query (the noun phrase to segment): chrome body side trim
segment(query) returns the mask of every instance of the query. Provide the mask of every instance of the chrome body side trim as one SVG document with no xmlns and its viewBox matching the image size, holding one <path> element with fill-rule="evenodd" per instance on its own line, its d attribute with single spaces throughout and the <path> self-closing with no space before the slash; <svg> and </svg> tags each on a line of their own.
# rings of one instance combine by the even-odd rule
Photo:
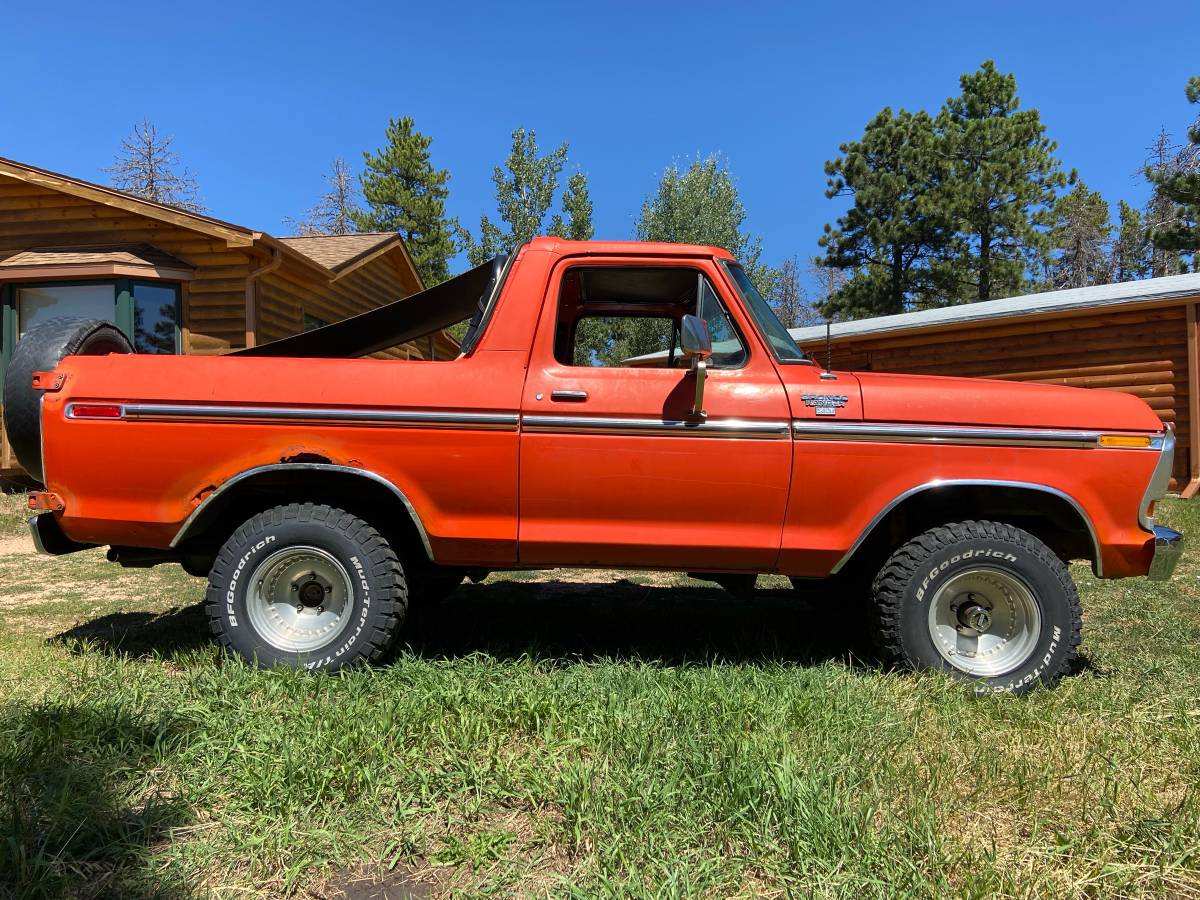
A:
<svg viewBox="0 0 1200 900">
<path fill-rule="evenodd" d="M 1173 467 L 1173 460 L 1176 441 L 1173 429 L 1169 428 L 1164 434 L 1159 458 L 1144 493 L 1139 513 L 1139 523 L 1142 528 L 1153 533 L 1155 529 L 1154 522 L 1150 512 L 1151 505 L 1156 501 L 1166 496 Z"/>
<path fill-rule="evenodd" d="M 875 442 L 969 444 L 996 446 L 1028 446 L 1082 448 L 1098 447 L 1103 432 L 1090 430 L 1004 427 L 950 426 L 941 425 L 814 421 L 810 420 L 793 420 L 792 431 L 796 440 L 876 441 Z M 1163 442 L 1162 436 L 1154 436 L 1148 449 L 1160 449 Z"/>
<path fill-rule="evenodd" d="M 426 553 L 430 561 L 435 561 L 428 535 L 421 519 L 408 497 L 389 480 L 378 474 L 368 470 L 333 464 L 315 463 L 279 463 L 260 466 L 238 473 L 222 483 L 191 512 L 170 543 L 169 547 L 174 548 L 187 538 L 189 531 L 216 499 L 237 485 L 256 476 L 275 471 L 302 471 L 329 472 L 366 478 L 374 481 L 389 489 L 405 506 L 419 534 Z"/>
<path fill-rule="evenodd" d="M 1155 581 L 1165 581 L 1170 578 L 1182 555 L 1185 541 L 1182 534 L 1172 529 L 1161 526 L 1154 526 L 1154 553 L 1148 573 L 1148 579 Z"/>
<path fill-rule="evenodd" d="M 525 415 L 522 419 L 522 431 L 542 433 L 578 433 L 624 435 L 653 435 L 720 438 L 787 439 L 790 427 L 786 421 L 752 421 L 732 419 L 704 419 L 684 420 L 598 417 L 588 416 L 559 416 Z"/>
<path fill-rule="evenodd" d="M 830 574 L 837 574 L 890 511 L 907 499 L 919 493 L 943 487 L 964 486 L 993 487 L 1033 490 L 1052 495 L 1068 502 L 1078 514 L 1087 527 L 1095 555 L 1096 575 L 1103 578 L 1101 547 L 1095 528 L 1090 518 L 1080 503 L 1062 490 L 1046 485 L 1034 483 L 983 479 L 952 479 L 928 481 L 910 488 L 898 495 L 877 512 L 860 535 L 833 568 Z"/>
<path fill-rule="evenodd" d="M 515 412 L 492 413 L 427 410 L 364 409 L 287 406 L 235 406 L 141 403 L 122 404 L 122 419 L 145 421 L 228 421 L 232 422 L 297 421 L 355 425 L 416 426 L 512 430 L 516 429 L 519 417 Z M 68 405 L 66 415 L 73 419 L 75 403 Z"/>
</svg>

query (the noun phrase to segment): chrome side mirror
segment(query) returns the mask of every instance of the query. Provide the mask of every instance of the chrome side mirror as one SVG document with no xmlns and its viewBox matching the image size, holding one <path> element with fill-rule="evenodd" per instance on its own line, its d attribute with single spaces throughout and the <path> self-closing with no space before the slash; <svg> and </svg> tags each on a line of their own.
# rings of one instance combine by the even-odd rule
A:
<svg viewBox="0 0 1200 900">
<path fill-rule="evenodd" d="M 682 318 L 680 332 L 680 348 L 684 357 L 690 359 L 692 364 L 691 370 L 696 378 L 696 391 L 695 402 L 690 414 L 699 417 L 705 417 L 703 404 L 707 365 L 707 361 L 712 355 L 711 339 L 705 321 L 694 315 L 686 315 Z"/>
</svg>

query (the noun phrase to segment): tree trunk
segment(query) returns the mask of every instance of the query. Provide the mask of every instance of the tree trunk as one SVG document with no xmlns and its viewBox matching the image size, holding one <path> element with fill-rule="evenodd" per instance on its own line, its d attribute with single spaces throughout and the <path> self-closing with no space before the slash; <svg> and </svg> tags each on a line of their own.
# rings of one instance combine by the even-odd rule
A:
<svg viewBox="0 0 1200 900">
<path fill-rule="evenodd" d="M 978 300 L 985 301 L 990 299 L 990 227 L 984 226 L 980 232 L 980 252 L 979 261 Z"/>
</svg>

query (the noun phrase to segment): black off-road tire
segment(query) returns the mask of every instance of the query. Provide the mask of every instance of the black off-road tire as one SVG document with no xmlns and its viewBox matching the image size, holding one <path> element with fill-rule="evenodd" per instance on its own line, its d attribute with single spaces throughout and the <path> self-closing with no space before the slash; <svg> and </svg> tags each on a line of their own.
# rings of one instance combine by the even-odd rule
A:
<svg viewBox="0 0 1200 900">
<path fill-rule="evenodd" d="M 212 630 L 223 648 L 262 668 L 284 665 L 292 668 L 333 672 L 353 664 L 380 661 L 394 642 L 406 613 L 408 598 L 404 571 L 393 548 L 372 526 L 348 512 L 325 505 L 306 503 L 276 507 L 256 515 L 239 527 L 220 549 L 210 573 L 206 607 Z M 326 643 L 297 649 L 296 634 L 310 642 L 322 640 L 316 625 L 289 629 L 279 610 L 295 623 L 305 621 L 291 618 L 292 604 L 276 605 L 262 599 L 269 596 L 301 596 L 285 592 L 291 583 L 306 589 L 305 556 L 309 556 L 314 572 L 337 573 L 326 579 L 333 602 L 342 597 L 336 625 L 328 626 L 332 635 Z M 324 606 L 294 604 L 298 614 L 325 614 Z M 293 568 L 273 575 L 291 559 Z"/>
<path fill-rule="evenodd" d="M 938 669 L 975 686 L 979 693 L 999 692 L 1024 693 L 1038 685 L 1049 686 L 1057 682 L 1072 666 L 1081 640 L 1081 603 L 1065 564 L 1039 538 L 1008 524 L 986 521 L 964 521 L 930 529 L 894 551 L 872 583 L 872 613 L 875 642 L 884 661 L 910 669 Z M 955 600 L 952 590 L 938 591 L 956 576 L 958 584 L 970 584 L 973 571 L 1012 588 L 1010 595 L 1022 597 L 1021 587 L 1026 588 L 1038 615 L 1038 629 L 1027 629 L 1026 650 L 1006 670 L 982 674 L 965 670 L 976 661 L 963 655 L 964 667 L 952 663 L 937 647 L 930 610 L 931 604 L 958 603 L 958 608 L 977 602 L 972 592 L 970 601 Z M 989 627 L 999 627 L 995 634 L 1017 633 L 1018 612 L 994 619 Z M 1006 602 L 1004 590 L 997 589 L 1001 610 Z M 1022 603 L 1013 601 L 1012 610 L 1020 609 Z M 950 653 L 949 643 L 944 641 L 944 652 Z M 956 617 L 951 624 L 957 629 L 960 623 Z M 963 624 L 968 637 L 974 631 Z"/>
<path fill-rule="evenodd" d="M 135 352 L 128 338 L 113 324 L 104 320 L 61 317 L 48 320 L 29 331 L 16 345 L 4 377 L 4 422 L 14 454 L 27 473 L 39 482 L 44 482 L 43 463 L 41 452 L 41 400 L 44 392 L 32 388 L 32 374 L 39 371 L 53 371 L 65 357 L 76 355 L 98 356 L 112 353 L 125 354 Z"/>
</svg>

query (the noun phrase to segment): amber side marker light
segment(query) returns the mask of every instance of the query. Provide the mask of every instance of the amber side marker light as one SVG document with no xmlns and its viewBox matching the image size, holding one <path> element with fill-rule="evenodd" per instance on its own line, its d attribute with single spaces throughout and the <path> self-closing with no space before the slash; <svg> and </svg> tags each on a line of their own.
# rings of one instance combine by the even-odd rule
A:
<svg viewBox="0 0 1200 900">
<path fill-rule="evenodd" d="M 1152 440 L 1150 436 L 1146 435 L 1101 435 L 1098 440 L 1098 444 L 1104 447 L 1127 448 L 1147 448 L 1152 446 Z"/>
<path fill-rule="evenodd" d="M 85 404 L 81 403 L 72 405 L 70 412 L 71 418 L 104 419 L 118 419 L 122 417 L 122 407 L 118 404 Z"/>
</svg>

